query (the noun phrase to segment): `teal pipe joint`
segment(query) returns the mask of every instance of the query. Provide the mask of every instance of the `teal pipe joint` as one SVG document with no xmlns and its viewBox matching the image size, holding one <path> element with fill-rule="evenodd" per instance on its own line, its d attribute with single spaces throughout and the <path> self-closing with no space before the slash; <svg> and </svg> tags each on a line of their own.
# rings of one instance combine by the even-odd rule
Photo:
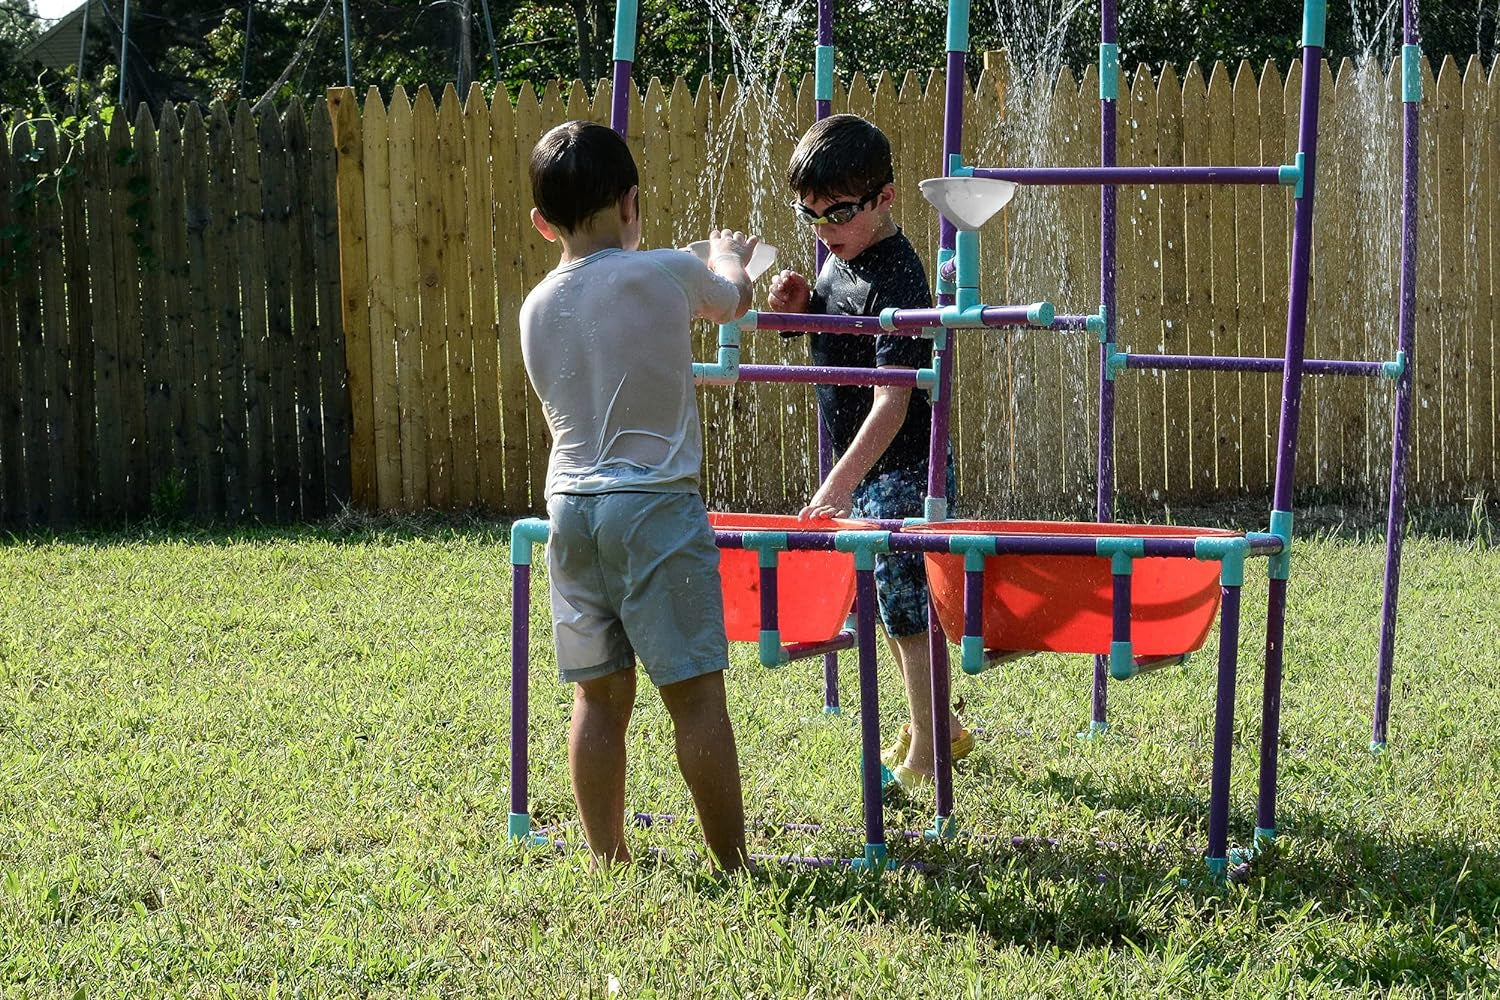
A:
<svg viewBox="0 0 1500 1000">
<path fill-rule="evenodd" d="M 933 827 L 922 832 L 923 839 L 930 840 L 948 839 L 956 835 L 957 825 L 954 817 L 936 814 Z"/>
<path fill-rule="evenodd" d="M 617 61 L 633 62 L 635 58 L 635 51 L 637 35 L 637 22 L 638 0 L 620 0 L 617 4 L 614 33 L 614 53 L 613 58 Z"/>
<path fill-rule="evenodd" d="M 1132 642 L 1128 641 L 1116 641 L 1110 643 L 1109 666 L 1111 677 L 1118 681 L 1124 681 L 1133 678 L 1136 674 L 1137 670 L 1134 659 Z"/>
<path fill-rule="evenodd" d="M 717 364 L 693 363 L 693 374 L 695 379 L 708 384 L 733 384 L 738 381 L 740 361 L 740 325 L 742 319 L 719 325 L 719 356 Z"/>
<path fill-rule="evenodd" d="M 961 667 L 964 673 L 972 676 L 985 672 L 985 653 L 982 636 L 963 635 L 960 643 L 961 653 Z"/>
<path fill-rule="evenodd" d="M 965 569 L 983 569 L 982 561 L 984 557 L 997 554 L 997 542 L 993 536 L 975 535 L 952 535 L 949 540 L 949 552 L 965 555 Z M 980 560 L 976 566 L 970 559 Z"/>
<path fill-rule="evenodd" d="M 1206 858 L 1205 863 L 1208 869 L 1210 875 L 1214 882 L 1222 884 L 1226 879 L 1229 860 L 1225 857 L 1223 858 Z"/>
<path fill-rule="evenodd" d="M 1382 376 L 1392 381 L 1399 380 L 1405 373 L 1408 361 L 1406 353 L 1398 350 L 1395 360 L 1382 363 Z"/>
<path fill-rule="evenodd" d="M 1295 188 L 1295 196 L 1300 198 L 1302 187 L 1302 168 L 1303 156 L 1299 152 L 1296 163 L 1290 164 L 1285 164 L 1278 167 L 1278 183 L 1282 186 Z"/>
<path fill-rule="evenodd" d="M 887 331 L 893 331 L 896 329 L 895 324 L 895 315 L 898 310 L 894 307 L 887 307 L 879 313 L 878 318 L 881 329 Z"/>
<path fill-rule="evenodd" d="M 933 340 L 933 346 L 935 350 L 940 351 L 946 349 L 948 345 L 948 332 L 946 327 L 935 327 L 923 328 L 923 335 L 929 337 Z"/>
<path fill-rule="evenodd" d="M 967 52 L 969 45 L 969 30 L 971 11 L 970 0 L 948 0 L 947 39 L 946 47 L 948 52 Z"/>
<path fill-rule="evenodd" d="M 1144 553 L 1144 539 L 1124 537 L 1107 537 L 1096 540 L 1096 552 L 1099 556 L 1112 558 L 1112 573 L 1116 575 L 1131 575 L 1133 571 L 1133 559 L 1143 557 Z"/>
<path fill-rule="evenodd" d="M 769 531 L 747 531 L 742 534 L 742 544 L 744 548 L 756 551 L 759 556 L 759 566 L 764 567 L 775 567 L 778 562 L 778 553 L 788 548 L 788 536 L 787 532 Z"/>
<path fill-rule="evenodd" d="M 1257 851 L 1258 851 L 1270 846 L 1274 841 L 1276 837 L 1276 828 L 1263 828 L 1257 826 L 1254 830 L 1253 842 Z"/>
<path fill-rule="evenodd" d="M 1092 720 L 1087 730 L 1081 731 L 1075 734 L 1077 738 L 1088 741 L 1094 741 L 1102 737 L 1108 730 L 1108 723 L 1103 721 Z"/>
<path fill-rule="evenodd" d="M 1402 83 L 1403 103 L 1420 103 L 1423 96 L 1423 87 L 1421 73 L 1421 50 L 1419 45 L 1405 44 L 1402 48 Z"/>
<path fill-rule="evenodd" d="M 1288 511 L 1272 510 L 1270 517 L 1269 532 L 1281 539 L 1282 551 L 1268 558 L 1268 575 L 1270 579 L 1281 580 L 1289 580 L 1292 539 L 1293 513 Z"/>
<path fill-rule="evenodd" d="M 916 526 L 925 525 L 929 520 L 925 517 L 907 517 L 903 518 L 902 525 L 903 530 Z M 935 498 L 929 497 L 925 499 L 930 500 Z"/>
<path fill-rule="evenodd" d="M 1105 376 L 1107 380 L 1114 381 L 1118 373 L 1127 367 L 1128 353 L 1111 350 L 1107 358 Z"/>
<path fill-rule="evenodd" d="M 1028 322 L 1035 326 L 1044 327 L 1050 327 L 1055 319 L 1055 307 L 1050 301 L 1042 300 L 1029 306 L 1027 312 Z"/>
<path fill-rule="evenodd" d="M 834 88 L 834 47 L 830 45 L 818 45 L 815 50 L 815 100 L 832 100 Z"/>
<path fill-rule="evenodd" d="M 743 315 L 729 324 L 737 328 L 736 333 L 735 346 L 739 346 L 738 334 L 739 330 L 758 330 L 758 311 L 752 309 L 746 311 Z M 721 326 L 721 343 L 722 341 L 723 331 Z"/>
<path fill-rule="evenodd" d="M 1221 562 L 1221 585 L 1227 587 L 1241 587 L 1244 582 L 1244 570 L 1245 552 L 1248 547 L 1248 541 L 1243 537 L 1215 538 L 1199 538 L 1195 540 L 1195 556 L 1201 560 L 1217 560 Z"/>
<path fill-rule="evenodd" d="M 850 861 L 851 869 L 878 873 L 883 873 L 887 863 L 887 847 L 883 844 L 866 844 L 864 850 L 864 856 Z"/>
<path fill-rule="evenodd" d="M 917 386 L 935 392 L 938 380 L 938 370 L 937 366 L 940 362 L 935 358 L 933 368 L 916 369 L 916 380 Z"/>
<path fill-rule="evenodd" d="M 972 177 L 974 173 L 974 167 L 964 165 L 962 153 L 954 153 L 949 155 L 947 166 L 947 176 L 956 177 Z"/>
<path fill-rule="evenodd" d="M 890 551 L 889 545 L 890 531 L 840 531 L 835 533 L 835 547 L 837 551 L 854 553 L 856 570 L 872 571 L 874 567 L 874 557 L 876 553 L 886 553 Z"/>
<path fill-rule="evenodd" d="M 527 846 L 550 846 L 550 840 L 547 836 L 539 834 L 532 834 L 530 826 L 530 816 L 526 813 L 509 813 L 507 827 L 508 838 L 513 841 L 518 841 Z"/>
<path fill-rule="evenodd" d="M 939 249 L 938 264 L 938 275 L 937 290 L 939 294 L 953 295 L 957 287 L 953 279 L 943 277 L 944 265 L 954 258 L 954 249 L 944 247 Z"/>
<path fill-rule="evenodd" d="M 927 523 L 947 520 L 947 499 L 929 496 L 924 499 L 924 516 L 920 523 Z"/>
<path fill-rule="evenodd" d="M 1090 315 L 1086 319 L 1086 328 L 1097 335 L 1098 341 L 1103 344 L 1108 342 L 1109 335 L 1107 306 L 1101 305 L 1099 313 Z"/>
<path fill-rule="evenodd" d="M 788 663 L 788 656 L 781 644 L 781 634 L 779 629 L 761 629 L 759 633 L 759 656 L 761 664 L 768 668 L 778 668 Z"/>
<path fill-rule="evenodd" d="M 983 327 L 982 313 L 984 308 L 981 304 L 965 307 L 958 305 L 951 305 L 940 308 L 940 319 L 946 328 L 953 329 L 975 329 Z M 961 288 L 960 294 L 973 290 Z"/>
<path fill-rule="evenodd" d="M 547 543 L 549 535 L 549 522 L 538 518 L 525 518 L 514 522 L 511 531 L 511 546 L 510 557 L 513 565 L 532 565 L 533 546 Z"/>
<path fill-rule="evenodd" d="M 1099 96 L 1102 101 L 1117 101 L 1119 90 L 1119 49 L 1117 43 L 1100 43 L 1099 48 Z"/>
<path fill-rule="evenodd" d="M 1325 33 L 1327 5 L 1326 0 L 1305 0 L 1302 35 L 1302 46 L 1307 47 L 1315 47 L 1322 48 L 1325 43 Z"/>
</svg>

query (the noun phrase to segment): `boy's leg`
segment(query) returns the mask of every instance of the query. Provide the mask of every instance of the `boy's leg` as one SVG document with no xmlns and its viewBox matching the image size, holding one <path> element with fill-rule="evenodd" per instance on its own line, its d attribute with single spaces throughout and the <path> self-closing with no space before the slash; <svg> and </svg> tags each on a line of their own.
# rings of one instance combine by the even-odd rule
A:
<svg viewBox="0 0 1500 1000">
<path fill-rule="evenodd" d="M 747 864 L 742 793 L 736 746 L 726 702 L 723 671 L 719 670 L 660 687 L 660 693 L 674 724 L 678 765 L 689 787 L 708 848 L 724 870 L 735 870 Z"/>
<path fill-rule="evenodd" d="M 630 854 L 624 839 L 625 738 L 636 691 L 636 671 L 632 668 L 576 684 L 573 715 L 569 735 L 569 764 L 575 799 L 586 839 L 598 865 L 630 861 Z"/>
<path fill-rule="evenodd" d="M 902 674 L 910 712 L 911 745 L 904 763 L 908 768 L 925 775 L 932 775 L 935 770 L 932 716 L 932 683 L 927 632 L 888 638 L 895 659 Z M 959 718 L 949 710 L 950 737 L 955 737 L 963 731 Z"/>
</svg>

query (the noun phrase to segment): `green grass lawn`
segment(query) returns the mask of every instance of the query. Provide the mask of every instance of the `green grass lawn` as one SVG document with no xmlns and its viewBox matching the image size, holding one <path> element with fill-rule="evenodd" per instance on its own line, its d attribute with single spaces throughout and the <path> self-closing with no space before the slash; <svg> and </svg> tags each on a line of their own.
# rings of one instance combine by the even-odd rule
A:
<svg viewBox="0 0 1500 1000">
<path fill-rule="evenodd" d="M 593 874 L 579 852 L 524 851 L 507 843 L 509 568 L 505 526 L 471 522 L 364 523 L 303 529 L 74 535 L 0 542 L 0 978 L 4 997 L 630 996 L 825 997 L 1500 995 L 1500 745 L 1497 741 L 1500 549 L 1426 535 L 1408 544 L 1389 756 L 1368 753 L 1382 546 L 1329 536 L 1297 547 L 1287 640 L 1278 849 L 1241 884 L 1216 887 L 1202 878 L 1213 703 L 1213 641 L 1185 668 L 1110 687 L 1111 732 L 1094 745 L 1073 736 L 1087 720 L 1089 661 L 1048 655 L 954 684 L 967 721 L 987 734 L 955 779 L 962 826 L 1004 840 L 892 847 L 940 866 L 936 875 L 771 868 L 756 876 L 716 881 L 697 858 L 692 826 L 633 833 L 637 865 Z M 858 719 L 852 657 L 845 656 L 846 714 L 823 716 L 817 663 L 766 672 L 740 647 L 729 685 L 757 851 L 854 855 L 861 846 L 857 769 Z M 541 580 L 533 590 L 532 811 L 539 821 L 573 816 L 563 749 L 570 692 L 555 681 Z M 1247 574 L 1230 835 L 1242 845 L 1253 830 L 1265 590 L 1260 561 Z M 644 684 L 631 734 L 630 808 L 689 812 L 661 702 Z M 901 717 L 893 669 L 883 660 L 883 726 L 888 737 Z M 889 809 L 891 828 L 930 824 L 929 804 Z M 1056 838 L 1054 847 L 1011 848 L 1010 835 Z M 820 834 L 789 834 L 773 823 L 826 823 Z"/>
</svg>

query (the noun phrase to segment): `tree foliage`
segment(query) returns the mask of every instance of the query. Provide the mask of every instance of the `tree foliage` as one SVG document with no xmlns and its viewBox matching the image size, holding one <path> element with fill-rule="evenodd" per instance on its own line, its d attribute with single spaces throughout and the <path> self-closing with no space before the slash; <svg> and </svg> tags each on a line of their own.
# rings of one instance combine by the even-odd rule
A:
<svg viewBox="0 0 1500 1000">
<path fill-rule="evenodd" d="M 605 0 L 490 0 L 487 19 L 483 0 L 349 0 L 349 55 L 357 88 L 465 84 L 470 77 L 514 91 L 554 78 L 595 80 L 608 75 L 612 62 L 614 4 Z M 126 103 L 271 97 L 279 103 L 294 94 L 313 95 L 346 80 L 341 0 L 132 0 Z M 636 79 L 735 75 L 768 80 L 781 72 L 796 80 L 812 68 L 817 0 L 640 0 Z M 1119 35 L 1124 66 L 1174 64 L 1180 71 L 1192 59 L 1286 63 L 1299 53 L 1302 0 L 1121 0 Z M 982 0 L 971 7 L 971 51 L 1009 46 L 1022 68 L 1048 73 L 1064 62 L 1078 71 L 1097 58 L 1099 10 L 1095 0 Z M 944 64 L 946 0 L 910 0 L 895 4 L 855 0 L 839 6 L 835 38 L 840 73 L 921 70 Z M 35 111 L 67 109 L 78 81 L 72 72 L 45 72 L 14 60 L 35 22 L 0 10 L 0 103 Z M 1498 0 L 1426 0 L 1422 5 L 1423 49 L 1435 63 L 1445 55 L 1494 57 Z M 1368 51 L 1385 61 L 1399 45 L 1400 9 L 1392 0 L 1344 0 L 1329 11 L 1327 53 L 1333 59 Z M 98 105 L 112 98 L 117 86 L 120 0 L 93 0 L 97 14 L 82 75 L 83 93 Z"/>
</svg>

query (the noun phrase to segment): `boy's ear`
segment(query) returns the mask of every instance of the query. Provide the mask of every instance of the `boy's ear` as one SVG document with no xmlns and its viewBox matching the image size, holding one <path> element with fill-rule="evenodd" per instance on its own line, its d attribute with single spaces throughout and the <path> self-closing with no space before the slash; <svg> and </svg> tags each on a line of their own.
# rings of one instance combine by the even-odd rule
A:
<svg viewBox="0 0 1500 1000">
<path fill-rule="evenodd" d="M 887 183 L 881 190 L 877 198 L 875 209 L 888 209 L 893 203 L 895 198 L 895 188 L 893 183 Z"/>
<path fill-rule="evenodd" d="M 621 197 L 618 207 L 621 224 L 627 225 L 639 217 L 639 185 L 634 185 Z"/>
<path fill-rule="evenodd" d="M 547 222 L 538 209 L 534 207 L 531 211 L 530 218 L 534 227 L 541 236 L 549 242 L 556 242 L 558 238 L 557 231 Z"/>
</svg>

